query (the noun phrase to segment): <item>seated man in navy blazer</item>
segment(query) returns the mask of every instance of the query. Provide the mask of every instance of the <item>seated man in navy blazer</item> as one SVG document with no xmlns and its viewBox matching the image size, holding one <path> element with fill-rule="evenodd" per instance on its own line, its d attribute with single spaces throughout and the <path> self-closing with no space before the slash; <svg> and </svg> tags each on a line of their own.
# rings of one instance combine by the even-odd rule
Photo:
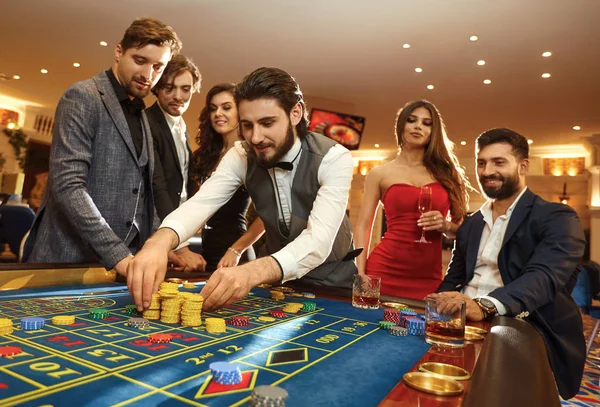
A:
<svg viewBox="0 0 600 407">
<path fill-rule="evenodd" d="M 468 320 L 479 321 L 494 315 L 502 315 L 520 318 L 532 324 L 542 336 L 561 396 L 566 399 L 576 395 L 580 386 L 585 360 L 585 342 L 580 312 L 571 295 L 577 276 L 578 267 L 585 248 L 584 234 L 577 213 L 567 205 L 549 202 L 527 189 L 525 178 L 529 164 L 527 139 L 510 129 L 492 129 L 481 134 L 477 139 L 476 152 L 476 163 L 479 185 L 488 201 L 460 226 L 447 274 L 435 295 L 444 298 L 459 298 L 465 300 Z"/>
</svg>

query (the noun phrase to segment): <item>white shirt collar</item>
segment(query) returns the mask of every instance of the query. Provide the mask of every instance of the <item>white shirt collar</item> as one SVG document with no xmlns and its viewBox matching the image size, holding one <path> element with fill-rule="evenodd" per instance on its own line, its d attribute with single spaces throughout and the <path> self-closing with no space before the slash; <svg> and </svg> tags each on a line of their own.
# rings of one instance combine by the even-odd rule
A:
<svg viewBox="0 0 600 407">
<path fill-rule="evenodd" d="M 485 220 L 491 223 L 492 217 L 492 205 L 495 200 L 489 199 L 481 206 L 480 210 Z M 518 202 L 527 189 L 526 185 L 511 205 L 503 216 L 509 219 Z"/>
</svg>

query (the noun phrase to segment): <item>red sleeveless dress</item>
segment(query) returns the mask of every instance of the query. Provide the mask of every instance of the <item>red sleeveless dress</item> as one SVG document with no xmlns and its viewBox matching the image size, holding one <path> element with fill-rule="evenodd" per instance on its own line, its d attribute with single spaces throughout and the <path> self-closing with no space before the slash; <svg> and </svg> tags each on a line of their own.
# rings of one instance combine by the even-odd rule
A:
<svg viewBox="0 0 600 407">
<path fill-rule="evenodd" d="M 414 241 L 421 237 L 421 228 L 416 224 L 421 214 L 418 209 L 418 203 L 420 188 L 407 184 L 399 183 L 389 187 L 382 200 L 387 222 L 387 230 L 381 241 L 367 258 L 366 267 L 367 275 L 381 276 L 381 294 L 417 299 L 421 300 L 427 295 L 436 291 L 442 280 L 443 275 L 442 266 L 442 233 L 433 231 L 425 232 L 425 238 L 432 243 L 418 243 Z M 450 207 L 448 195 L 443 186 L 437 182 L 426 184 L 432 188 L 432 210 L 438 210 L 446 217 Z"/>
</svg>

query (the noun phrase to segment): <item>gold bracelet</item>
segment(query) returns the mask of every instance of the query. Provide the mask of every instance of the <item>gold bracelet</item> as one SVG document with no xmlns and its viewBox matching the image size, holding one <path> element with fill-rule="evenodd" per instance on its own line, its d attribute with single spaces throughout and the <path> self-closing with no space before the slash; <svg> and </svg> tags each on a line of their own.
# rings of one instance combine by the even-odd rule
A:
<svg viewBox="0 0 600 407">
<path fill-rule="evenodd" d="M 241 257 L 242 253 L 231 247 L 229 247 L 228 250 L 234 253 L 236 256 Z"/>
</svg>

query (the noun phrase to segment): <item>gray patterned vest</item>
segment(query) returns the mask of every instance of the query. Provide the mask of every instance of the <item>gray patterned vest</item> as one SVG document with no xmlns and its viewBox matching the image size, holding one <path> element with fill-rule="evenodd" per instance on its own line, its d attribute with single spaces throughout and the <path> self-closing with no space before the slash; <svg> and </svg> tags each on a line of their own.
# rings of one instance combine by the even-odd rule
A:
<svg viewBox="0 0 600 407">
<path fill-rule="evenodd" d="M 318 179 L 318 171 L 324 156 L 337 143 L 327 137 L 309 132 L 300 144 L 302 150 L 292 184 L 291 196 L 292 206 L 290 231 L 288 235 L 282 232 L 279 224 L 277 199 L 272 180 L 267 169 L 258 165 L 257 158 L 250 146 L 245 145 L 248 155 L 248 165 L 246 177 L 246 187 L 249 192 L 257 213 L 264 222 L 266 233 L 266 248 L 268 254 L 273 254 L 298 237 L 305 228 L 320 186 Z M 303 282 L 318 285 L 345 287 L 351 287 L 352 276 L 357 272 L 356 266 L 353 259 L 343 260 L 349 251 L 353 250 L 352 233 L 349 218 L 345 215 L 334 241 L 331 252 L 325 262 L 301 278 Z"/>
</svg>

